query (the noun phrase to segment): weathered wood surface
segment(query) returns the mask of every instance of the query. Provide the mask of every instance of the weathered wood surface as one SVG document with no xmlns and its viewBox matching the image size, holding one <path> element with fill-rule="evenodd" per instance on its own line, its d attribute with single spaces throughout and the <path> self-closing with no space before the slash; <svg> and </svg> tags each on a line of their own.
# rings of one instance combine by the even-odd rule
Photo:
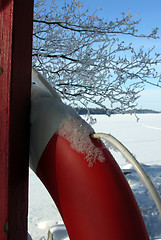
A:
<svg viewBox="0 0 161 240">
<path fill-rule="evenodd" d="M 27 221 L 28 199 L 28 169 L 29 123 L 30 93 L 31 64 L 32 46 L 32 34 L 33 12 L 33 0 L 0 0 L 0 239 L 3 240 L 25 240 L 27 237 Z M 8 220 L 9 232 L 5 233 L 4 229 L 7 218 Z"/>
</svg>

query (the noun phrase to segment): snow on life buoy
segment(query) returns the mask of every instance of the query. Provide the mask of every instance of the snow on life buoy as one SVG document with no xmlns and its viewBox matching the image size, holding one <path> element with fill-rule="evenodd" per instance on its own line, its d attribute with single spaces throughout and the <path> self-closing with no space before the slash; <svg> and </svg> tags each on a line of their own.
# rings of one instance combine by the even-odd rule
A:
<svg viewBox="0 0 161 240">
<path fill-rule="evenodd" d="M 101 140 L 95 140 L 90 137 L 94 132 L 92 128 L 70 107 L 62 103 L 59 97 L 56 93 L 52 94 L 39 83 L 42 76 L 33 69 L 33 78 L 35 83 L 32 88 L 31 111 L 30 163 L 31 167 L 42 181 L 48 190 L 56 204 L 64 222 L 71 240 L 105 240 L 109 239 L 116 240 L 142 240 L 149 239 L 142 216 L 132 192 L 128 184 L 119 167 L 108 150 L 105 147 Z"/>
</svg>

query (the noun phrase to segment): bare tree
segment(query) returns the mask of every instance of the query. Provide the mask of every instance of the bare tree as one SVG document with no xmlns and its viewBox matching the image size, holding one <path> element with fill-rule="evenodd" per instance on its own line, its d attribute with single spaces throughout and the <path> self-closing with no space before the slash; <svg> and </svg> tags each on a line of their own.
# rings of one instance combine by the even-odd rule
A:
<svg viewBox="0 0 161 240">
<path fill-rule="evenodd" d="M 140 21 L 136 17 L 131 15 L 130 11 L 126 14 L 122 13 L 122 17 L 113 21 L 106 21 L 97 16 L 97 11 L 90 15 L 88 9 L 84 10 L 83 4 L 74 0 L 69 4 L 65 1 L 63 7 L 58 7 L 53 0 L 50 7 L 44 0 L 37 0 L 35 4 L 33 40 L 33 66 L 39 71 L 45 74 L 56 90 L 61 94 L 63 98 L 70 102 L 72 105 L 76 105 L 88 107 L 91 103 L 107 110 L 107 114 L 110 114 L 111 110 L 124 113 L 127 110 L 135 108 L 139 94 L 144 88 L 145 82 L 157 86 L 161 86 L 161 75 L 156 70 L 155 66 L 161 62 L 160 54 L 154 54 L 152 49 L 145 51 L 143 47 L 136 51 L 132 44 L 126 43 L 122 40 L 122 36 L 126 35 L 132 38 L 157 38 L 157 28 L 153 30 L 149 35 L 138 34 L 137 26 Z"/>
</svg>

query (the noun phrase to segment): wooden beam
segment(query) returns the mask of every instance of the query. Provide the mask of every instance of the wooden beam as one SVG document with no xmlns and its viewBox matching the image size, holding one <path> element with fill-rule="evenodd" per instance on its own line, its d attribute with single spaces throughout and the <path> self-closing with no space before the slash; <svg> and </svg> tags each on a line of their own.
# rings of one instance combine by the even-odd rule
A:
<svg viewBox="0 0 161 240">
<path fill-rule="evenodd" d="M 27 223 L 28 201 L 28 169 L 29 147 L 29 121 L 30 99 L 31 66 L 32 46 L 32 35 L 33 13 L 33 0 L 0 0 L 0 239 L 3 240 L 7 239 L 10 240 L 23 240 L 27 239 Z M 7 231 L 7 220 L 8 222 L 8 232 L 5 234 L 4 227 Z"/>
</svg>

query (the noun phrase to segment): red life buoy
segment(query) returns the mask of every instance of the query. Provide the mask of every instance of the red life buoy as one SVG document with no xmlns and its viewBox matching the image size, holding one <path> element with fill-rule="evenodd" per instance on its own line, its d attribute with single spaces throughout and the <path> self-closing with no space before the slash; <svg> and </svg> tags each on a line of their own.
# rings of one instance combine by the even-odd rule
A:
<svg viewBox="0 0 161 240">
<path fill-rule="evenodd" d="M 30 163 L 31 167 L 42 181 L 48 190 L 56 204 L 64 222 L 71 240 L 105 240 L 109 239 L 116 240 L 148 240 L 149 238 L 144 222 L 137 204 L 132 192 L 126 180 L 119 167 L 108 150 L 100 140 L 95 140 L 89 137 L 93 132 L 92 128 L 71 109 L 49 93 L 41 88 L 36 88 L 32 94 L 31 119 Z"/>
</svg>

